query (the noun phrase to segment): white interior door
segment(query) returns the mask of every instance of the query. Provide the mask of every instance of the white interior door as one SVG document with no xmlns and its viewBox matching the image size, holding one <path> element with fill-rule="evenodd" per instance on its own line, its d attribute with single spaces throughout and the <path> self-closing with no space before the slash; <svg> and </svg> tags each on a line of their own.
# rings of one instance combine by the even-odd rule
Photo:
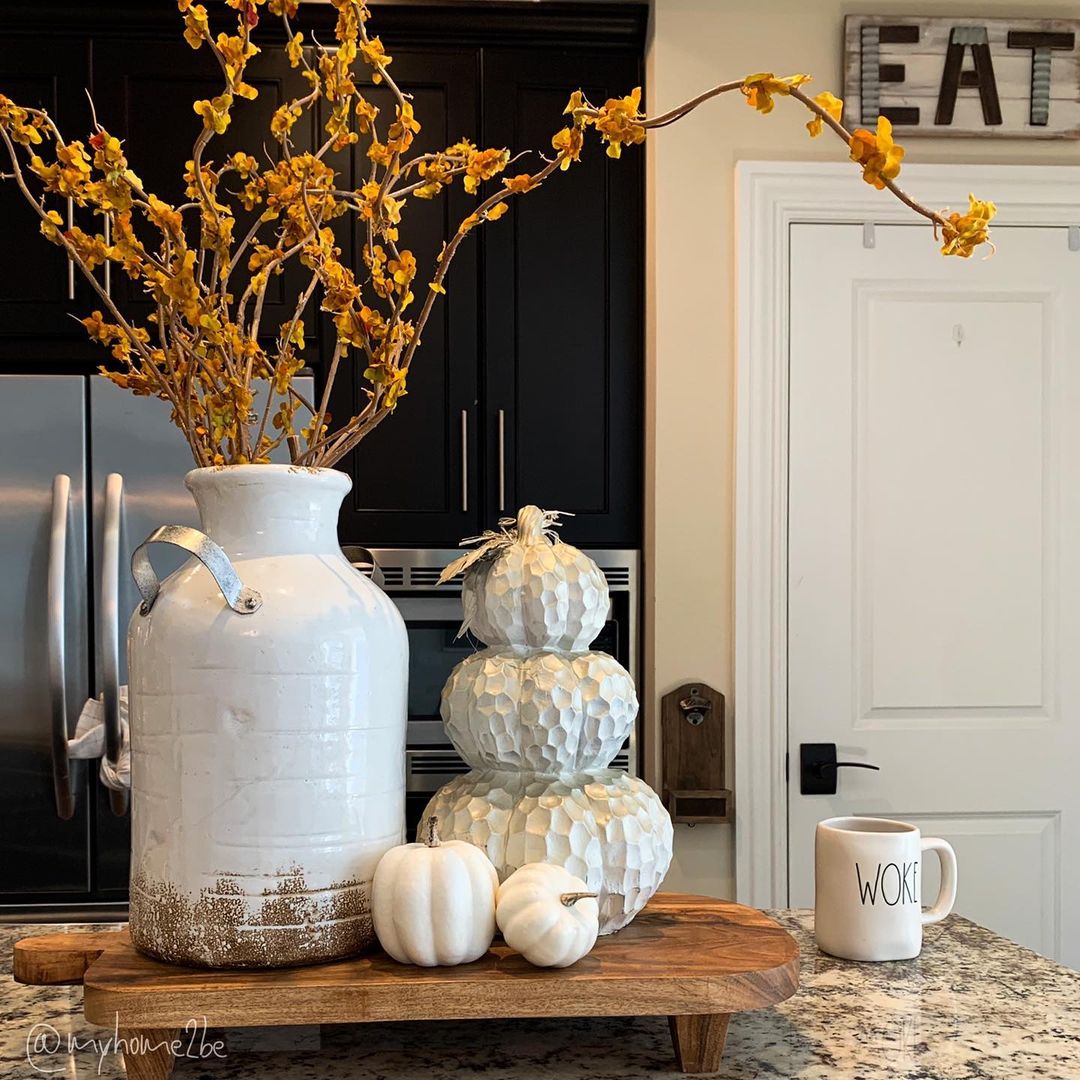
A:
<svg viewBox="0 0 1080 1080">
<path fill-rule="evenodd" d="M 869 248 L 861 226 L 798 224 L 791 231 L 788 597 L 789 880 L 792 905 L 813 905 L 813 825 L 827 816 L 852 813 L 902 818 L 954 845 L 959 861 L 958 911 L 1034 949 L 1080 967 L 1080 566 L 1080 252 L 1070 251 L 1066 228 L 998 228 L 995 258 L 942 259 L 924 227 L 879 226 Z M 839 760 L 877 764 L 881 770 L 838 769 L 837 795 L 800 794 L 800 746 L 804 743 L 837 743 Z M 936 896 L 937 865 L 932 858 L 924 868 L 924 898 Z"/>
</svg>

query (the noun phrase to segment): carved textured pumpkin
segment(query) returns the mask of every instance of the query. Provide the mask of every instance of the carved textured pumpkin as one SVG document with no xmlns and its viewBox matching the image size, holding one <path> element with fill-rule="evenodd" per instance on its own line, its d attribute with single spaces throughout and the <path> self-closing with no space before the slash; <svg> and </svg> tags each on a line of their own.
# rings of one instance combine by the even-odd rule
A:
<svg viewBox="0 0 1080 1080">
<path fill-rule="evenodd" d="M 604 575 L 590 558 L 573 546 L 561 542 L 552 527 L 558 519 L 558 512 L 545 512 L 534 506 L 521 508 L 516 519 L 502 519 L 502 531 L 485 533 L 478 547 L 449 565 L 440 577 L 440 584 L 467 570 L 461 593 L 465 617 L 460 632 L 470 632 L 487 645 L 511 645 L 570 651 L 585 650 L 602 630 L 608 613 L 608 587 Z"/>
<path fill-rule="evenodd" d="M 481 650 L 455 668 L 442 693 L 441 713 L 447 733 L 459 753 L 472 764 L 492 768 L 528 770 L 549 775 L 606 766 L 619 751 L 630 732 L 639 707 L 630 674 L 611 656 L 601 653 L 569 653 L 506 648 Z"/>
<path fill-rule="evenodd" d="M 593 948 L 598 934 L 598 908 L 595 894 L 587 891 L 584 883 L 562 867 L 543 863 L 532 863 L 516 871 L 499 887 L 496 904 L 497 924 L 507 944 L 534 965 L 544 967 L 566 967 L 581 959 Z"/>
<path fill-rule="evenodd" d="M 627 925 L 659 887 L 671 861 L 673 833 L 670 817 L 657 796 L 643 781 L 609 767 L 634 725 L 638 704 L 630 675 L 611 656 L 587 650 L 607 619 L 609 593 L 602 572 L 583 552 L 559 542 L 553 528 L 559 515 L 527 505 L 514 518 L 501 521 L 502 530 L 478 536 L 479 547 L 446 567 L 440 583 L 463 572 L 464 626 L 491 646 L 459 663 L 444 686 L 441 711 L 449 737 L 472 769 L 441 788 L 429 802 L 424 816 L 435 815 L 444 834 L 482 847 L 504 881 L 525 864 L 542 863 L 565 868 L 598 895 L 600 935 Z"/>
<path fill-rule="evenodd" d="M 435 818 L 427 818 L 421 825 L 424 841 L 391 848 L 378 863 L 372 884 L 372 913 L 375 931 L 382 948 L 398 962 L 427 966 L 454 965 L 471 962 L 487 952 L 495 932 L 495 899 L 498 880 L 494 867 L 478 847 L 458 840 L 439 841 Z"/>
<path fill-rule="evenodd" d="M 669 815 L 651 789 L 642 781 L 618 770 L 602 769 L 550 778 L 522 772 L 475 770 L 454 779 L 432 798 L 424 814 L 437 816 L 441 832 L 480 846 L 497 869 L 501 882 L 527 863 L 542 862 L 557 864 L 585 882 L 587 890 L 599 893 L 601 934 L 611 933 L 630 922 L 659 886 L 671 861 L 673 830 Z"/>
</svg>

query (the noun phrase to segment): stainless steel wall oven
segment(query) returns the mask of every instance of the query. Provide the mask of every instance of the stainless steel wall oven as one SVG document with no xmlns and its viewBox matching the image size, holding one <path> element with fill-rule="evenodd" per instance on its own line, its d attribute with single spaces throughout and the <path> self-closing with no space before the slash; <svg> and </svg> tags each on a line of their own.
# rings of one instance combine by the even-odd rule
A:
<svg viewBox="0 0 1080 1080">
<path fill-rule="evenodd" d="M 441 786 L 469 768 L 454 749 L 444 731 L 439 712 L 441 690 L 453 666 L 484 645 L 468 634 L 456 639 L 462 616 L 459 580 L 443 586 L 435 585 L 443 567 L 461 554 L 462 550 L 370 549 L 376 566 L 372 571 L 367 549 L 345 546 L 345 553 L 356 566 L 370 573 L 396 603 L 407 625 L 410 645 L 407 748 L 406 757 L 407 823 L 410 837 L 429 798 Z M 638 682 L 639 572 L 640 556 L 636 550 L 589 550 L 589 554 L 607 576 L 610 595 L 609 617 L 593 648 L 613 655 Z M 639 768 L 637 724 L 612 766 L 637 775 Z"/>
</svg>

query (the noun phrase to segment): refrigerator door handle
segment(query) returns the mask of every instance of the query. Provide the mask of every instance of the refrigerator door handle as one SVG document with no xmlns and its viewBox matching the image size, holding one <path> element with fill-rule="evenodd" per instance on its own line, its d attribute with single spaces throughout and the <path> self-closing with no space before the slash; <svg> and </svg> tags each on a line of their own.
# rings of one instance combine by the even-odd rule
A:
<svg viewBox="0 0 1080 1080">
<path fill-rule="evenodd" d="M 65 637 L 67 527 L 69 513 L 71 482 L 69 475 L 57 474 L 53 480 L 47 582 L 47 642 L 51 711 L 51 755 L 57 815 L 67 821 L 74 816 L 75 804 L 68 750 Z"/>
<path fill-rule="evenodd" d="M 119 658 L 120 623 L 119 602 L 121 544 L 120 540 L 123 497 L 123 476 L 112 472 L 106 479 L 104 507 L 99 635 L 102 659 L 105 756 L 111 766 L 116 767 L 120 757 L 122 742 L 120 714 Z M 127 810 L 127 790 L 109 790 L 110 807 L 116 816 L 122 816 Z"/>
</svg>

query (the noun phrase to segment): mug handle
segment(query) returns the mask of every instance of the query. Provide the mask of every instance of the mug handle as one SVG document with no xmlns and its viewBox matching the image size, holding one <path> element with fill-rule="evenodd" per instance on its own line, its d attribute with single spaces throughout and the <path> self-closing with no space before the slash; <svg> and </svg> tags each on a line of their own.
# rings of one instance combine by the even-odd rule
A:
<svg viewBox="0 0 1080 1080">
<path fill-rule="evenodd" d="M 922 913 L 922 925 L 926 926 L 940 921 L 951 912 L 956 898 L 957 882 L 957 863 L 954 850 L 948 842 L 939 838 L 923 838 L 921 842 L 921 852 L 934 851 L 938 854 L 941 870 L 941 879 L 939 893 L 932 907 Z"/>
</svg>

